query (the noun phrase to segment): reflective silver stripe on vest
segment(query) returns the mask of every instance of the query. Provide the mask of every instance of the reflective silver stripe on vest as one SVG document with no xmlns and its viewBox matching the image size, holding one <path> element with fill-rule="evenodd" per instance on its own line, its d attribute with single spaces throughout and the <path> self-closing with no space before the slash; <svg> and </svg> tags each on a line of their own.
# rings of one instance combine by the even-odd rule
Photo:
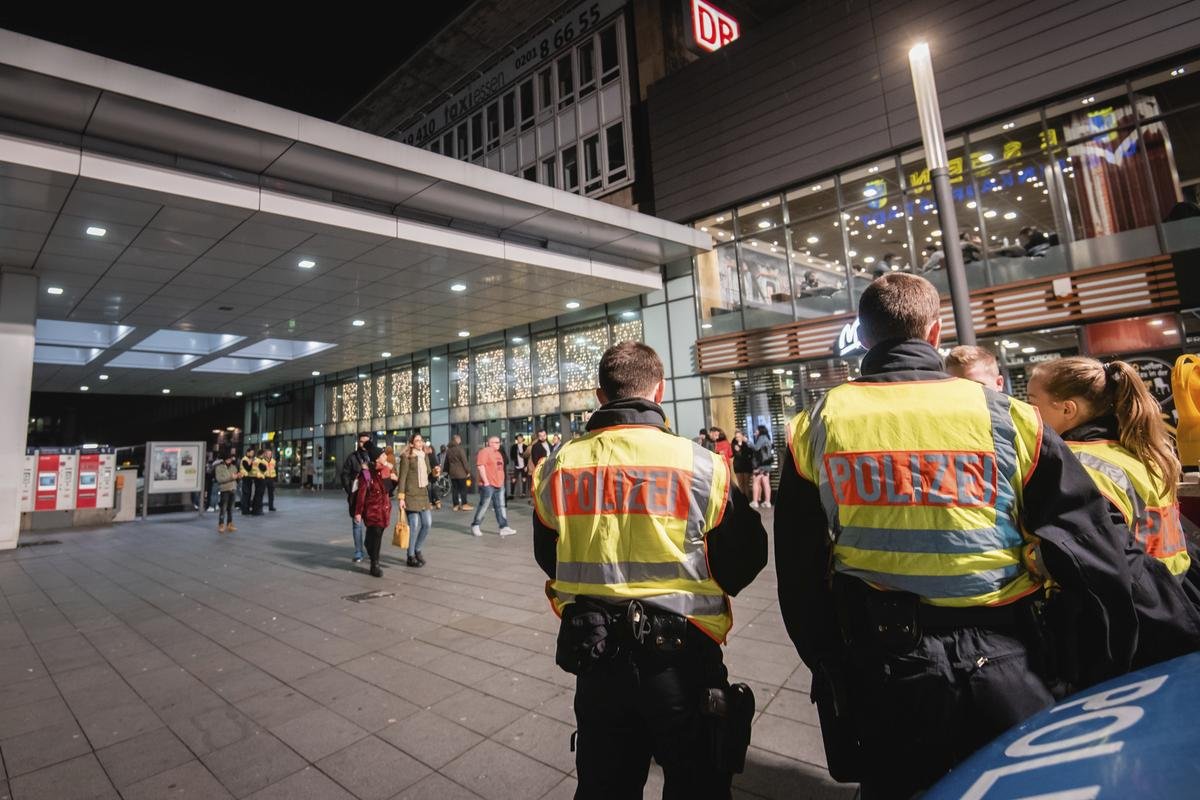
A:
<svg viewBox="0 0 1200 800">
<path fill-rule="evenodd" d="M 686 553 L 682 561 L 660 562 L 618 562 L 614 563 L 560 562 L 556 568 L 556 580 L 572 583 L 600 585 L 648 583 L 679 580 L 702 581 L 709 577 L 705 552 L 702 548 Z"/>
<path fill-rule="evenodd" d="M 689 552 L 698 545 L 703 547 L 707 510 L 713 490 L 715 477 L 715 463 L 708 451 L 693 444 L 692 490 L 689 505 L 688 529 L 687 540 Z"/>
<path fill-rule="evenodd" d="M 659 610 L 684 616 L 717 616 L 727 612 L 726 599 L 724 595 L 703 595 L 686 592 L 674 592 L 659 595 L 635 598 L 594 596 L 596 600 L 617 604 L 622 604 L 635 599 L 645 605 Z M 576 601 L 576 595 L 555 588 L 555 594 L 561 603 L 570 603 Z"/>
<path fill-rule="evenodd" d="M 824 459 L 827 443 L 827 429 L 823 420 L 823 412 L 828 393 L 810 410 L 809 447 L 816 460 L 812 465 L 821 499 L 822 506 L 826 512 L 829 528 L 836 543 L 842 532 L 838 502 L 832 489 L 824 463 Z"/>
<path fill-rule="evenodd" d="M 1083 465 L 1101 473 L 1114 482 L 1117 486 L 1130 500 L 1133 517 L 1128 523 L 1131 529 L 1137 521 L 1143 514 L 1144 505 L 1125 472 L 1117 466 L 1090 452 L 1075 452 L 1076 457 Z"/>
</svg>

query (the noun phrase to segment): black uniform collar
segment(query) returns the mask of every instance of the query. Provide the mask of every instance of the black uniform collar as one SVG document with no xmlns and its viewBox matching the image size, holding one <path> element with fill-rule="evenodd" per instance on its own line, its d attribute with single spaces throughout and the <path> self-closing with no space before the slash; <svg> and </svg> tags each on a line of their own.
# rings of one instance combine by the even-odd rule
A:
<svg viewBox="0 0 1200 800">
<path fill-rule="evenodd" d="M 621 425 L 638 425 L 654 427 L 667 431 L 665 411 L 655 402 L 642 398 L 632 398 L 610 402 L 600 407 L 590 418 L 585 429 L 589 431 Z"/>
<path fill-rule="evenodd" d="M 1061 437 L 1064 441 L 1086 442 L 1093 441 L 1119 441 L 1119 432 L 1118 425 L 1115 415 L 1107 414 L 1077 426 L 1063 433 Z"/>
<path fill-rule="evenodd" d="M 917 339 L 902 340 L 894 339 L 876 345 L 863 357 L 860 380 L 877 382 L 898 381 L 917 381 L 946 379 L 950 377 L 944 370 L 942 359 L 935 348 L 925 341 Z"/>
</svg>

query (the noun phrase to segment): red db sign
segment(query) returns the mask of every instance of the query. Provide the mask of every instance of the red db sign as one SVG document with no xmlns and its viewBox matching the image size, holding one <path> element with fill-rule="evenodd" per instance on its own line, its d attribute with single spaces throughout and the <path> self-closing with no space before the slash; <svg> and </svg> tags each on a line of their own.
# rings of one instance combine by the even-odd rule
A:
<svg viewBox="0 0 1200 800">
<path fill-rule="evenodd" d="M 689 43 L 693 48 L 700 51 L 713 52 L 737 39 L 740 34 L 740 26 L 735 18 L 705 0 L 688 0 L 691 20 Z"/>
</svg>

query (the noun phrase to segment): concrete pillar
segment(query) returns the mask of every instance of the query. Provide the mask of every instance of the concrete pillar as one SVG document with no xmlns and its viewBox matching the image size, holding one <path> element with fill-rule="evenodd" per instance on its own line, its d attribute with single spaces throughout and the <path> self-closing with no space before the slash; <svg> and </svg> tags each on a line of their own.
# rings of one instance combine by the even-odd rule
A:
<svg viewBox="0 0 1200 800">
<path fill-rule="evenodd" d="M 17 544 L 20 522 L 19 483 L 23 469 L 30 407 L 36 314 L 38 295 L 38 279 L 33 274 L 25 272 L 6 272 L 0 269 L 0 373 L 3 377 L 3 385 L 0 389 L 0 550 L 14 549 Z"/>
</svg>

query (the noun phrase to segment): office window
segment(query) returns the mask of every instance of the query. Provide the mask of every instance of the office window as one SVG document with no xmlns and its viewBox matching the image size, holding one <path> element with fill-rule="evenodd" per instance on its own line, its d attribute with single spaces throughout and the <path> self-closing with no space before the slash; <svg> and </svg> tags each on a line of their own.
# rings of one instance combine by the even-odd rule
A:
<svg viewBox="0 0 1200 800">
<path fill-rule="evenodd" d="M 532 127 L 534 123 L 534 90 L 532 78 L 522 83 L 519 90 L 520 108 L 521 130 L 525 130 Z"/>
<path fill-rule="evenodd" d="M 577 51 L 578 61 L 579 94 L 581 98 L 591 93 L 595 88 L 595 46 L 593 40 L 589 38 L 586 42 L 580 45 Z"/>
<path fill-rule="evenodd" d="M 490 151 L 496 147 L 500 136 L 500 117 L 499 104 L 494 101 L 487 107 L 486 115 L 487 149 Z"/>
<path fill-rule="evenodd" d="M 429 145 L 429 151 L 438 154 L 442 153 L 441 152 L 440 141 L 435 138 Z"/>
<path fill-rule="evenodd" d="M 515 125 L 515 97 L 514 92 L 510 91 L 503 95 L 501 102 L 502 112 L 502 129 L 506 133 L 512 130 Z"/>
<path fill-rule="evenodd" d="M 468 129 L 467 122 L 464 121 L 458 125 L 456 130 L 457 150 L 457 154 L 458 158 L 465 160 L 469 157 L 469 152 Z"/>
<path fill-rule="evenodd" d="M 617 35 L 617 27 L 613 25 L 600 33 L 601 84 L 607 84 L 618 77 L 620 72 L 619 63 L 619 55 Z"/>
<path fill-rule="evenodd" d="M 454 144 L 454 136 L 452 128 L 444 134 L 442 138 L 441 153 L 450 157 L 455 157 Z"/>
<path fill-rule="evenodd" d="M 542 183 L 552 188 L 557 188 L 557 181 L 556 156 L 552 156 L 542 161 Z"/>
<path fill-rule="evenodd" d="M 526 180 L 533 182 L 537 181 L 537 165 L 533 165 L 523 169 L 522 177 Z"/>
<path fill-rule="evenodd" d="M 482 157 L 484 151 L 483 132 L 483 111 L 475 113 L 472 117 L 470 122 L 471 126 L 471 159 Z"/>
<path fill-rule="evenodd" d="M 578 190 L 579 184 L 578 159 L 577 150 L 575 145 L 571 146 L 563 150 L 561 154 L 563 177 L 563 188 L 567 191 L 574 192 Z"/>
<path fill-rule="evenodd" d="M 559 109 L 565 108 L 573 102 L 574 96 L 574 88 L 572 62 L 572 55 L 569 53 L 559 58 L 557 64 Z"/>
<path fill-rule="evenodd" d="M 552 83 L 551 68 L 547 67 L 538 73 L 539 110 L 544 111 L 553 109 L 553 88 Z"/>
<path fill-rule="evenodd" d="M 627 174 L 625 146 L 623 128 L 623 123 L 619 122 L 609 126 L 606 130 L 606 145 L 608 178 L 610 182 L 624 179 Z"/>
<path fill-rule="evenodd" d="M 601 177 L 599 134 L 594 134 L 583 141 L 585 169 L 585 193 L 590 193 L 601 188 L 602 184 Z"/>
</svg>

